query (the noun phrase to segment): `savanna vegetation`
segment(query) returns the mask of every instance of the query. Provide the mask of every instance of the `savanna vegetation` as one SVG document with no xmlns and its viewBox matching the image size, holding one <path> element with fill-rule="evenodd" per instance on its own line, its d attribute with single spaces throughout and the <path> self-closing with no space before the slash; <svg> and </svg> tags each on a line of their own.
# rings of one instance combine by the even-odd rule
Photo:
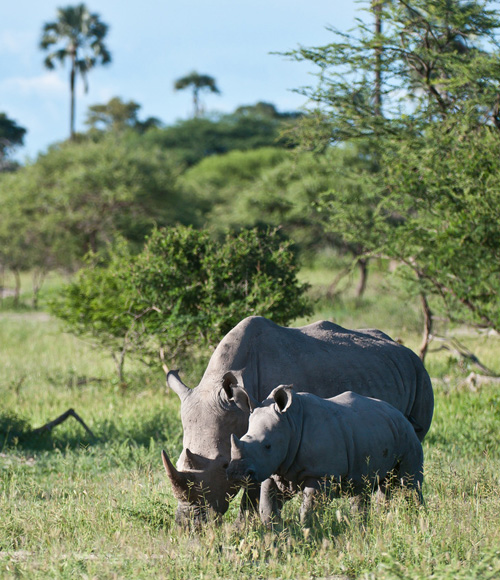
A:
<svg viewBox="0 0 500 580">
<path fill-rule="evenodd" d="M 435 384 L 436 404 L 434 423 L 424 443 L 426 508 L 414 509 L 398 494 L 389 507 L 370 512 L 365 519 L 351 513 L 347 500 L 336 500 L 321 507 L 319 527 L 305 530 L 298 525 L 298 501 L 294 501 L 286 507 L 284 529 L 272 535 L 255 522 L 240 530 L 234 525 L 239 501 L 236 497 L 221 526 L 209 525 L 200 532 L 179 530 L 174 525 L 175 500 L 159 458 L 162 447 L 176 457 L 182 447 L 178 397 L 165 391 L 163 372 L 130 360 L 126 387 L 117 379 L 111 357 L 70 335 L 61 333 L 60 325 L 43 311 L 2 311 L 0 333 L 1 344 L 0 479 L 0 569 L 2 577 L 115 578 L 234 577 L 298 578 L 321 577 L 366 578 L 496 578 L 500 572 L 499 535 L 500 460 L 498 442 L 500 386 L 493 382 L 475 386 L 465 379 L 478 368 L 445 350 L 428 353 L 427 366 Z M 415 349 L 419 341 L 420 307 L 386 284 L 375 267 L 363 300 L 357 309 L 354 288 L 323 304 L 311 319 L 321 315 L 351 327 L 378 326 Z M 460 341 L 498 373 L 499 336 L 460 328 Z M 37 439 L 28 431 L 45 423 L 72 406 L 94 432 L 92 439 L 73 418 Z M 319 296 L 328 286 L 330 272 L 319 269 L 301 275 L 314 283 L 310 291 Z M 195 385 L 201 376 L 204 361 L 182 369 L 187 382 Z M 41 305 L 59 286 L 60 281 L 49 279 L 41 294 Z"/>
<path fill-rule="evenodd" d="M 500 246 L 498 17 L 492 2 L 417 0 L 368 2 L 364 18 L 352 32 L 333 31 L 330 45 L 291 51 L 288 56 L 318 68 L 318 83 L 301 89 L 313 105 L 303 112 L 279 112 L 270 102 L 238 107 L 232 114 L 206 114 L 200 101 L 202 91 L 218 93 L 218 84 L 211 76 L 192 73 L 178 80 L 175 87 L 192 91 L 194 117 L 167 127 L 157 118 L 139 119 L 140 104 L 117 97 L 89 108 L 86 132 L 75 133 L 72 119 L 69 140 L 55 145 L 26 166 L 19 167 L 7 157 L 23 140 L 25 129 L 0 113 L 0 576 L 8 578 L 230 578 L 497 578 L 500 574 L 499 330 Z M 390 505 L 353 515 L 345 498 L 321 505 L 319 525 L 305 529 L 298 524 L 298 500 L 286 505 L 283 530 L 271 534 L 254 521 L 235 527 L 237 500 L 220 526 L 211 524 L 200 530 L 179 530 L 174 524 L 175 501 L 159 460 L 163 446 L 175 457 L 183 448 L 178 399 L 166 390 L 162 362 L 179 366 L 186 383 L 197 385 L 213 346 L 241 317 L 263 314 L 279 323 L 297 325 L 323 318 L 351 328 L 377 327 L 419 352 L 432 376 L 436 398 L 435 420 L 424 442 L 426 507 L 416 508 L 398 493 Z M 59 47 L 47 56 L 47 66 L 70 59 L 70 94 L 77 77 L 112 59 L 104 43 L 107 25 L 81 4 L 58 11 L 58 20 L 44 26 L 41 48 Z M 71 407 L 86 421 L 91 434 L 72 418 L 42 433 L 35 430 Z"/>
</svg>

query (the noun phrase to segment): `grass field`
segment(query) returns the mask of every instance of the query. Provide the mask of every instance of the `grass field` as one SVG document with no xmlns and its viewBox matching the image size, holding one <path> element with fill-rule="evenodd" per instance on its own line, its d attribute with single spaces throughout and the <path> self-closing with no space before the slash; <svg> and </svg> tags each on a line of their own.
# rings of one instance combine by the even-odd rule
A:
<svg viewBox="0 0 500 580">
<path fill-rule="evenodd" d="M 435 385 L 436 407 L 433 425 L 424 443 L 426 508 L 414 508 L 399 494 L 389 506 L 371 510 L 366 516 L 352 514 L 346 500 L 325 502 L 320 511 L 321 524 L 309 530 L 298 525 L 298 498 L 286 506 L 284 530 L 272 535 L 255 522 L 240 530 L 234 525 L 238 500 L 234 501 L 221 526 L 208 525 L 201 533 L 178 530 L 173 523 L 175 503 L 161 465 L 160 452 L 164 446 L 173 457 L 180 453 L 182 437 L 177 396 L 165 392 L 163 375 L 132 365 L 128 369 L 128 386 L 118 384 L 110 358 L 81 341 L 60 331 L 57 322 L 42 311 L 10 310 L 4 306 L 0 316 L 0 578 L 183 578 L 361 578 L 374 579 L 411 578 L 500 578 L 500 387 L 492 382 L 471 390 L 465 380 L 471 370 L 446 350 L 430 354 L 426 362 Z M 381 280 L 373 276 L 365 300 L 356 308 L 348 292 L 332 304 L 320 299 L 314 319 L 325 317 L 350 327 L 377 326 L 415 349 L 420 341 L 418 307 L 384 287 Z M 500 337 L 459 328 L 460 339 L 483 363 L 499 372 Z M 97 436 L 92 440 L 72 417 L 47 436 L 24 440 L 22 434 L 73 407 Z M 325 273 L 303 272 L 319 297 Z M 199 378 L 199 369 L 187 369 L 186 382 L 194 385 Z M 51 283 L 47 291 L 52 293 L 58 284 Z M 443 326 L 439 332 L 451 332 Z"/>
</svg>

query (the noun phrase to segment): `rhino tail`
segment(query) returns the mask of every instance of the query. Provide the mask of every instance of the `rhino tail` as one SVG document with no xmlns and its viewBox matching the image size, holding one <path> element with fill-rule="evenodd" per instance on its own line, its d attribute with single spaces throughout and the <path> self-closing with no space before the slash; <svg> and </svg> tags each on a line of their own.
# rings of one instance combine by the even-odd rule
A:
<svg viewBox="0 0 500 580">
<path fill-rule="evenodd" d="M 416 379 L 414 389 L 414 399 L 412 407 L 407 409 L 407 418 L 412 425 L 420 441 L 424 439 L 431 425 L 434 411 L 434 395 L 431 380 L 424 366 L 418 357 L 414 354 L 414 359 L 416 375 Z"/>
</svg>

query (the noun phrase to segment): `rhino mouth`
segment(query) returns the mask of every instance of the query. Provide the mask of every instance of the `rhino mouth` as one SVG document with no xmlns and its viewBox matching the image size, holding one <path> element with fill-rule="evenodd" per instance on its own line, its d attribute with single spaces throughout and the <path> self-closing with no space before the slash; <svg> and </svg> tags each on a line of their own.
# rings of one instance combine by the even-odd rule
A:
<svg viewBox="0 0 500 580">
<path fill-rule="evenodd" d="M 236 483 L 246 488 L 259 484 L 262 480 L 258 476 L 254 469 L 243 462 L 231 462 L 226 471 L 226 476 L 229 482 Z"/>
<path fill-rule="evenodd" d="M 247 443 L 241 440 L 233 434 L 231 436 L 231 460 L 226 471 L 226 476 L 228 480 L 245 486 L 259 484 L 268 477 L 262 477 L 263 474 L 256 471 L 255 464 L 259 462 L 254 460 L 254 453 L 249 453 L 247 447 Z"/>
<path fill-rule="evenodd" d="M 178 506 L 175 517 L 176 524 L 185 528 L 198 527 L 203 524 L 210 523 L 221 524 L 223 513 L 218 512 L 208 505 L 193 504 L 181 502 Z"/>
</svg>

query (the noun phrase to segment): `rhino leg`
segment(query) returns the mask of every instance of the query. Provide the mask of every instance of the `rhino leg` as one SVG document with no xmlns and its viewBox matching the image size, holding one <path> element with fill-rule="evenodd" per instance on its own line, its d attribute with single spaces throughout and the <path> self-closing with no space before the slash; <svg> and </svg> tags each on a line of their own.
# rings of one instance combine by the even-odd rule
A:
<svg viewBox="0 0 500 580">
<path fill-rule="evenodd" d="M 319 491 L 313 487 L 305 487 L 303 491 L 303 498 L 299 513 L 300 515 L 300 523 L 306 527 L 310 527 L 312 523 L 314 511 L 315 497 Z"/>
<path fill-rule="evenodd" d="M 394 490 L 403 487 L 415 492 L 413 498 L 417 500 L 418 505 L 424 505 L 424 501 L 422 493 L 423 475 L 423 454 L 420 446 L 415 451 L 411 450 L 404 456 L 400 460 L 395 467 L 380 483 L 376 498 L 377 504 L 381 504 L 390 499 Z"/>
<path fill-rule="evenodd" d="M 245 486 L 242 497 L 238 517 L 236 523 L 241 526 L 253 515 L 257 514 L 258 510 L 260 493 L 260 485 L 256 484 L 249 484 L 251 485 Z"/>
<path fill-rule="evenodd" d="M 261 484 L 261 488 L 259 509 L 261 521 L 267 528 L 272 529 L 281 523 L 281 511 L 284 501 L 283 494 L 282 494 L 273 478 L 269 478 Z"/>
<path fill-rule="evenodd" d="M 366 516 L 368 512 L 368 508 L 372 499 L 368 493 L 357 493 L 352 495 L 348 498 L 350 510 L 353 515 L 358 515 Z M 377 490 L 377 494 L 380 492 Z"/>
<path fill-rule="evenodd" d="M 300 522 L 304 527 L 309 527 L 313 524 L 315 501 L 320 488 L 319 483 L 315 480 L 306 480 L 303 491 L 303 498 L 299 513 L 300 517 Z"/>
<path fill-rule="evenodd" d="M 411 462 L 402 461 L 399 467 L 398 476 L 400 482 L 402 486 L 415 490 L 417 501 L 419 505 L 424 505 L 424 501 L 422 493 L 423 475 L 423 467 L 421 463 L 410 461 Z"/>
</svg>

